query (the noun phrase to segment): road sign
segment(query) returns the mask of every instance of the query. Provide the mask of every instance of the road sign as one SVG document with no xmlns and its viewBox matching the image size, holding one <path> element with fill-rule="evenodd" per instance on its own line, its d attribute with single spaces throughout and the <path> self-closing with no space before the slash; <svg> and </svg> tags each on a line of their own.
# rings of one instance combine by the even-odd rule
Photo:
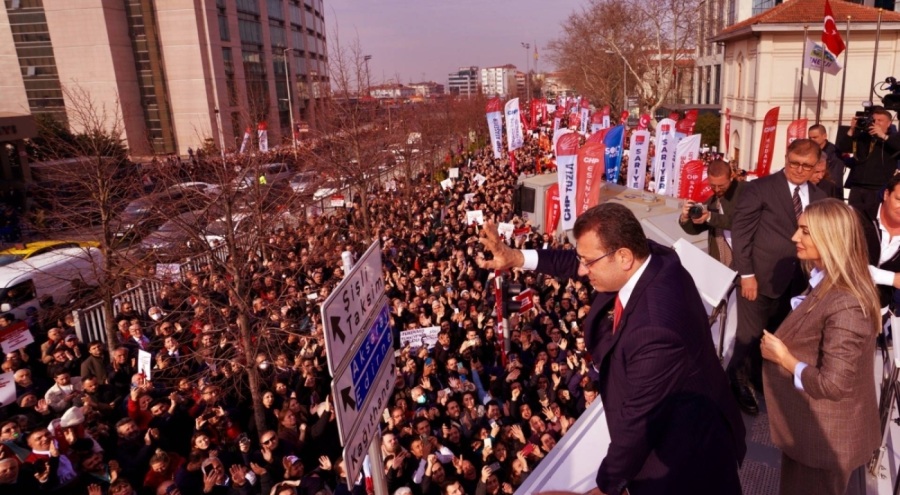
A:
<svg viewBox="0 0 900 495">
<path fill-rule="evenodd" d="M 332 395 L 337 415 L 340 438 L 345 441 L 350 437 L 362 414 L 370 412 L 365 408 L 368 397 L 374 391 L 385 386 L 377 381 L 387 379 L 393 384 L 393 377 L 379 376 L 386 361 L 394 362 L 393 349 L 393 337 L 386 297 L 381 303 L 380 309 L 371 321 L 370 326 L 353 352 L 349 363 L 335 374 L 332 384 Z"/>
<path fill-rule="evenodd" d="M 324 302 L 321 309 L 329 369 L 333 375 L 351 359 L 351 348 L 362 330 L 368 329 L 367 323 L 384 293 L 384 283 L 382 277 L 382 265 L 380 241 L 376 240 L 369 248 L 349 273 Z"/>
</svg>

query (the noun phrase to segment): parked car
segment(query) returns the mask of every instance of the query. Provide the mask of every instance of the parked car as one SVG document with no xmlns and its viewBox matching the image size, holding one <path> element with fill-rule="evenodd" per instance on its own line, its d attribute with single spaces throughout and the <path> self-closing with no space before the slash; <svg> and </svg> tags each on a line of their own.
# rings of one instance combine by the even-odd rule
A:
<svg viewBox="0 0 900 495">
<path fill-rule="evenodd" d="M 301 172 L 297 174 L 290 179 L 290 185 L 293 191 L 298 194 L 301 194 L 309 191 L 319 178 L 319 174 L 309 171 L 306 172 Z"/>
<path fill-rule="evenodd" d="M 294 175 L 294 171 L 287 163 L 272 163 L 256 166 L 251 166 L 242 171 L 234 180 L 234 187 L 239 190 L 244 190 L 250 188 L 256 181 L 260 184 L 270 185 L 280 181 L 286 181 Z"/>
<path fill-rule="evenodd" d="M 140 238 L 157 228 L 170 218 L 182 213 L 203 207 L 210 203 L 210 198 L 202 193 L 193 189 L 176 186 L 172 186 L 161 192 L 139 198 L 129 203 L 119 217 L 116 229 L 116 237 L 133 237 Z"/>
<path fill-rule="evenodd" d="M 53 240 L 45 240 L 20 244 L 4 250 L 0 250 L 0 266 L 4 266 L 19 261 L 54 251 L 69 248 L 78 248 L 99 247 L 99 242 L 93 241 Z"/>
<path fill-rule="evenodd" d="M 197 242 L 196 236 L 205 229 L 211 218 L 218 214 L 210 210 L 200 210 L 182 213 L 165 222 L 156 230 L 145 237 L 140 244 L 140 248 L 144 253 L 160 259 L 181 259 L 191 254 L 201 247 Z"/>
</svg>

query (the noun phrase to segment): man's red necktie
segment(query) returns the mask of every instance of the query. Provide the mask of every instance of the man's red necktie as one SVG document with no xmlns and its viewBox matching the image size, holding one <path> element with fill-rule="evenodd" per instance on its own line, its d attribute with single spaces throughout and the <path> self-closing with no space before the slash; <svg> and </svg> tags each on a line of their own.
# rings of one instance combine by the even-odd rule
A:
<svg viewBox="0 0 900 495">
<path fill-rule="evenodd" d="M 623 307 L 620 299 L 617 294 L 615 300 L 613 316 L 613 332 L 614 334 L 617 328 L 621 318 L 623 310 Z"/>
</svg>

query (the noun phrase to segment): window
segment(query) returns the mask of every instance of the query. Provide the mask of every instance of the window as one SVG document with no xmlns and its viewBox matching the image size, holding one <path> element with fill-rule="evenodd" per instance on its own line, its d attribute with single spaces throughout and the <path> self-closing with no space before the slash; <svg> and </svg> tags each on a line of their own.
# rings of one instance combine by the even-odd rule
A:
<svg viewBox="0 0 900 495">
<path fill-rule="evenodd" d="M 269 25 L 270 37 L 271 42 L 272 46 L 281 47 L 286 47 L 286 32 L 284 27 L 282 23 L 275 21 L 270 21 Z"/>
<path fill-rule="evenodd" d="M 36 295 L 34 284 L 32 280 L 25 281 L 10 287 L 0 290 L 0 304 L 4 305 L 8 304 L 10 309 L 3 309 L 3 311 L 8 311 L 28 302 L 34 299 Z"/>
<path fill-rule="evenodd" d="M 228 20 L 226 16 L 220 12 L 218 16 L 220 35 L 220 39 L 223 41 L 230 41 L 230 35 L 228 25 Z"/>
<path fill-rule="evenodd" d="M 238 12 L 246 12 L 255 14 L 259 14 L 259 8 L 257 0 L 236 0 L 236 4 Z"/>
<path fill-rule="evenodd" d="M 274 19 L 282 20 L 284 19 L 281 0 L 267 0 L 268 14 L 269 18 Z"/>
</svg>

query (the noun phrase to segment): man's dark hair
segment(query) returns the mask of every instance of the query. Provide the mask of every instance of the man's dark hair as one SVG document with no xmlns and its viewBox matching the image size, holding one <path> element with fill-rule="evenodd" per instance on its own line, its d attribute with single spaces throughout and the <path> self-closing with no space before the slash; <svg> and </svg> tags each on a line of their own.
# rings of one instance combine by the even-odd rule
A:
<svg viewBox="0 0 900 495">
<path fill-rule="evenodd" d="M 808 132 L 817 131 L 818 131 L 826 135 L 827 135 L 827 132 L 825 127 L 821 124 L 814 124 L 808 128 Z"/>
<path fill-rule="evenodd" d="M 890 193 L 894 192 L 895 189 L 900 182 L 900 174 L 894 174 L 888 181 L 885 186 L 885 190 Z"/>
<path fill-rule="evenodd" d="M 796 139 L 787 147 L 787 154 L 797 154 L 803 156 L 814 155 L 817 162 L 820 159 L 822 151 L 818 144 L 809 139 Z"/>
<path fill-rule="evenodd" d="M 722 160 L 714 160 L 709 163 L 708 169 L 708 176 L 715 177 L 731 176 L 731 168 L 728 163 L 727 163 Z"/>
<path fill-rule="evenodd" d="M 881 106 L 874 106 L 870 108 L 873 115 L 882 115 L 887 117 L 891 121 L 893 121 L 893 115 L 887 110 Z"/>
<path fill-rule="evenodd" d="M 616 203 L 603 203 L 590 209 L 577 218 L 573 230 L 575 238 L 579 239 L 588 232 L 594 232 L 598 237 L 602 245 L 610 251 L 627 248 L 639 259 L 645 259 L 650 255 L 647 239 L 639 222 L 632 212 L 626 206 Z"/>
</svg>

